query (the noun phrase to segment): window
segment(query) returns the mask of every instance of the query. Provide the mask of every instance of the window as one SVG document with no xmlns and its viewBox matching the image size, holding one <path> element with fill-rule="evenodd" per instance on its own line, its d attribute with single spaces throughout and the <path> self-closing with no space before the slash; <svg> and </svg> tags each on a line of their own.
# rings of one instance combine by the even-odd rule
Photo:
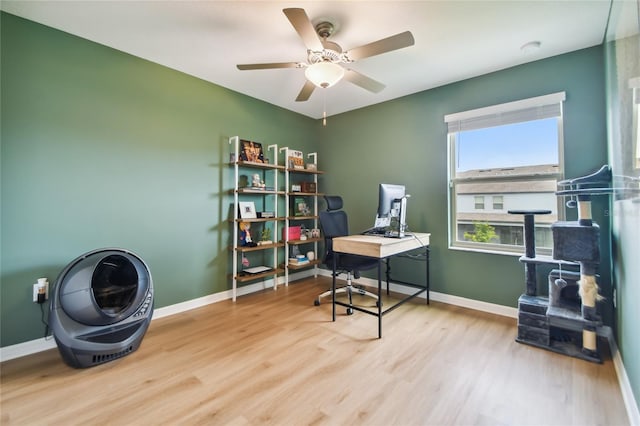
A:
<svg viewBox="0 0 640 426">
<path fill-rule="evenodd" d="M 449 204 L 450 224 L 449 235 L 450 247 L 497 252 L 524 253 L 523 215 L 508 214 L 508 210 L 551 210 L 551 215 L 536 215 L 536 247 L 539 254 L 550 254 L 552 246 L 551 224 L 559 219 L 559 206 L 562 201 L 555 194 L 558 180 L 562 180 L 563 173 L 562 156 L 562 104 L 566 95 L 562 92 L 448 115 L 444 119 L 448 126 L 449 160 Z M 485 199 L 489 199 L 491 204 L 485 205 Z"/>
<path fill-rule="evenodd" d="M 503 196 L 501 195 L 497 195 L 492 197 L 493 210 L 503 210 Z"/>
</svg>

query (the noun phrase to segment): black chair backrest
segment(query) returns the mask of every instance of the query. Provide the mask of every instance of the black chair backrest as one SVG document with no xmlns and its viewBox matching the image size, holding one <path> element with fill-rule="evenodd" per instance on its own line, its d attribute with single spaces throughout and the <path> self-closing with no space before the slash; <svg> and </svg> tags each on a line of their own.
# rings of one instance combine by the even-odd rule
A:
<svg viewBox="0 0 640 426">
<path fill-rule="evenodd" d="M 345 212 L 341 210 L 343 204 L 340 196 L 324 196 L 327 206 L 327 210 L 319 212 L 320 225 L 325 238 L 330 238 L 349 235 L 348 232 L 348 218 Z"/>
<path fill-rule="evenodd" d="M 325 258 L 324 263 L 327 264 L 333 256 L 332 244 L 332 238 L 349 235 L 348 230 L 348 218 L 345 212 L 341 210 L 343 204 L 341 196 L 324 196 L 327 206 L 327 210 L 319 212 L 319 217 L 320 225 L 325 241 Z"/>
</svg>

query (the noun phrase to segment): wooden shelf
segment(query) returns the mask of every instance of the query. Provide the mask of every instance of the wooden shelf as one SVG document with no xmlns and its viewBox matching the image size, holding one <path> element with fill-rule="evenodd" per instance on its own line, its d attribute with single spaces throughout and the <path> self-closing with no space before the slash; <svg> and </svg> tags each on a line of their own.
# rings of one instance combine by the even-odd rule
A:
<svg viewBox="0 0 640 426">
<path fill-rule="evenodd" d="M 238 246 L 238 247 L 234 249 L 239 252 L 250 252 L 270 249 L 275 248 L 284 247 L 284 243 L 282 242 L 276 242 L 278 243 L 274 243 L 265 245 L 259 245 L 254 247 L 246 246 Z M 231 247 L 229 248 L 232 250 L 235 248 Z"/>
<path fill-rule="evenodd" d="M 287 168 L 286 171 L 290 173 L 300 173 L 313 175 L 314 174 L 316 175 L 323 174 L 325 173 L 323 171 L 315 170 L 301 169 L 291 168 Z"/>
<path fill-rule="evenodd" d="M 288 268 L 292 270 L 298 270 L 317 265 L 321 264 L 321 261 L 317 260 L 310 261 L 307 263 L 301 265 L 288 263 Z"/>
<path fill-rule="evenodd" d="M 287 192 L 286 195 L 289 196 L 323 196 L 326 194 L 315 192 L 317 193 L 301 192 Z"/>
<path fill-rule="evenodd" d="M 249 187 L 245 188 L 238 188 L 237 191 L 238 194 L 255 194 L 276 195 L 283 195 L 286 193 L 283 191 L 270 190 L 266 190 L 255 188 L 256 189 Z"/>
<path fill-rule="evenodd" d="M 240 160 L 240 161 L 235 162 L 231 162 L 228 164 L 233 166 L 233 165 L 237 164 L 239 166 L 244 167 L 248 167 L 264 169 L 270 169 L 285 170 L 285 167 L 281 165 L 277 165 L 268 163 L 260 163 L 244 161 Z"/>
<path fill-rule="evenodd" d="M 289 216 L 285 219 L 292 221 L 290 220 L 313 220 L 318 218 L 318 216 Z"/>
<path fill-rule="evenodd" d="M 323 241 L 323 238 L 307 238 L 306 240 L 302 240 L 298 239 L 294 240 L 289 240 L 288 243 L 290 245 L 300 245 L 310 243 L 318 242 Z"/>
<path fill-rule="evenodd" d="M 235 219 L 236 223 L 237 222 L 262 223 L 267 222 L 278 221 L 282 221 L 286 219 L 283 217 L 274 217 L 272 218 L 251 218 L 243 219 L 241 218 Z M 234 218 L 233 219 L 229 219 L 229 222 L 234 222 Z"/>
<path fill-rule="evenodd" d="M 277 268 L 262 273 L 256 274 L 250 274 L 240 275 L 240 274 L 235 277 L 238 282 L 245 282 L 262 279 L 263 278 L 277 275 L 285 271 L 281 268 Z"/>
</svg>

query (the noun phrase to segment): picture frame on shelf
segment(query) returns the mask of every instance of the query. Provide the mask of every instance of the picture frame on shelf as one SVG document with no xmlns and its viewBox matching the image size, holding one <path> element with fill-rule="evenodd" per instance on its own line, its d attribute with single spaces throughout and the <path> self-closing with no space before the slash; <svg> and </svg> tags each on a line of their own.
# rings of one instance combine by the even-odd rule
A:
<svg viewBox="0 0 640 426">
<path fill-rule="evenodd" d="M 309 216 L 311 213 L 311 209 L 307 203 L 307 201 L 305 197 L 295 197 L 294 200 L 293 210 L 293 215 L 296 216 Z"/>
<path fill-rule="evenodd" d="M 265 163 L 263 150 L 261 143 L 247 140 L 240 140 L 241 145 L 240 154 L 240 160 L 248 162 L 261 163 Z"/>
<path fill-rule="evenodd" d="M 246 202 L 240 201 L 239 203 L 238 201 L 240 217 L 242 219 L 253 219 L 257 218 L 256 208 L 255 207 L 255 203 L 252 201 Z"/>
</svg>

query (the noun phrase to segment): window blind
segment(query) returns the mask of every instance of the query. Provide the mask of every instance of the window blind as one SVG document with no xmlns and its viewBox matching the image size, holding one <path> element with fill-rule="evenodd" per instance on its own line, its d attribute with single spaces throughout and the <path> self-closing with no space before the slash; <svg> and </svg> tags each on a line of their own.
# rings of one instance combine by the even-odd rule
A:
<svg viewBox="0 0 640 426">
<path fill-rule="evenodd" d="M 516 123 L 521 122 L 562 116 L 562 103 L 565 99 L 565 92 L 558 93 L 482 108 L 453 114 L 445 115 L 445 121 L 447 124 L 449 133 L 472 130 Z"/>
</svg>

